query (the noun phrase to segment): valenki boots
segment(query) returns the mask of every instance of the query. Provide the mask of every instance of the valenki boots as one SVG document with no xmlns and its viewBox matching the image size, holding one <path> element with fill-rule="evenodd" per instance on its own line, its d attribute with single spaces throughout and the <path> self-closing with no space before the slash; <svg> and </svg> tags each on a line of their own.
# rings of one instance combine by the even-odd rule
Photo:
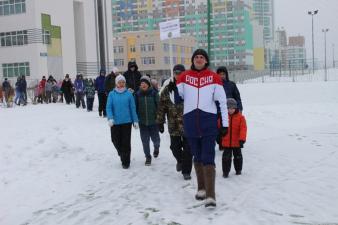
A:
<svg viewBox="0 0 338 225">
<path fill-rule="evenodd" d="M 213 165 L 208 165 L 203 167 L 204 173 L 204 178 L 206 194 L 205 207 L 216 207 L 215 188 L 215 166 Z"/>
<path fill-rule="evenodd" d="M 204 164 L 195 162 L 194 165 L 197 179 L 198 189 L 197 194 L 196 192 L 195 199 L 198 200 L 204 200 L 206 197 L 205 185 L 204 180 L 204 176 L 203 165 Z"/>
</svg>

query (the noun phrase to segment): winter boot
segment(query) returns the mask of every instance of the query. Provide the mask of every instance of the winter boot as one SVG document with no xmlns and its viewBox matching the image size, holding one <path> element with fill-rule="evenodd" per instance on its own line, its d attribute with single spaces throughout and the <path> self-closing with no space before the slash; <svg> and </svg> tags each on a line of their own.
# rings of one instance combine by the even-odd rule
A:
<svg viewBox="0 0 338 225">
<path fill-rule="evenodd" d="M 198 189 L 197 194 L 196 192 L 195 199 L 198 200 L 203 200 L 207 197 L 206 196 L 205 186 L 204 179 L 203 165 L 204 164 L 195 162 L 194 165 L 197 179 Z"/>
<path fill-rule="evenodd" d="M 235 155 L 234 158 L 234 165 L 236 173 L 236 175 L 241 175 L 242 168 L 243 162 L 242 154 L 238 155 Z"/>
<path fill-rule="evenodd" d="M 232 151 L 228 149 L 225 149 L 222 155 L 222 165 L 223 177 L 227 177 L 231 169 L 232 159 Z M 225 175 L 227 176 L 224 176 Z"/>
<path fill-rule="evenodd" d="M 185 180 L 191 180 L 191 178 L 190 174 L 183 174 L 184 181 Z"/>
<path fill-rule="evenodd" d="M 145 162 L 145 166 L 150 166 L 151 164 L 152 158 L 151 157 L 147 157 Z"/>
<path fill-rule="evenodd" d="M 176 171 L 178 172 L 182 171 L 182 163 L 177 163 L 176 166 Z"/>
<path fill-rule="evenodd" d="M 206 196 L 205 207 L 216 207 L 215 188 L 215 166 L 213 165 L 208 165 L 203 167 L 204 174 L 205 188 L 206 192 Z"/>
<path fill-rule="evenodd" d="M 156 159 L 158 157 L 159 153 L 159 149 L 154 149 L 153 155 Z"/>
</svg>

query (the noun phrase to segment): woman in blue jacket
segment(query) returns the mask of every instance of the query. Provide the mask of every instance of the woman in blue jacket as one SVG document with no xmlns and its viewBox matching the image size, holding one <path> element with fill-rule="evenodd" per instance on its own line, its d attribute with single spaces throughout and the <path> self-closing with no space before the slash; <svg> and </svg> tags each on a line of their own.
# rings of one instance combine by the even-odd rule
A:
<svg viewBox="0 0 338 225">
<path fill-rule="evenodd" d="M 132 93 L 127 90 L 126 85 L 126 80 L 124 76 L 118 75 L 115 80 L 116 86 L 109 94 L 108 97 L 106 108 L 108 123 L 111 128 L 111 139 L 121 159 L 123 169 L 128 169 L 130 165 L 131 141 L 131 126 L 133 125 L 135 129 L 138 129 L 138 118 L 136 112 L 135 102 Z"/>
</svg>

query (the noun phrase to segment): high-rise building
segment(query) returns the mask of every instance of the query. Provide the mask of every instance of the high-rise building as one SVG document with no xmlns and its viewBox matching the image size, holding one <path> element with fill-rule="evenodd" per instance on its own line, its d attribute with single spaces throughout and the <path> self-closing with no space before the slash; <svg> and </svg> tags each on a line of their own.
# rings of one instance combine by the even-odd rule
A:
<svg viewBox="0 0 338 225">
<path fill-rule="evenodd" d="M 298 70 L 303 69 L 306 67 L 306 56 L 305 41 L 305 37 L 303 36 L 290 36 L 289 39 L 289 41 L 287 49 L 287 57 L 289 65 L 290 68 Z"/>
<path fill-rule="evenodd" d="M 110 0 L 97 0 L 93 1 L 71 0 L 46 0 L 42 1 L 36 0 L 0 0 L 0 79 L 5 77 L 11 79 L 23 75 L 27 76 L 27 80 L 37 80 L 44 76 L 52 75 L 58 79 L 64 78 L 64 74 L 69 73 L 72 77 L 77 73 L 81 73 L 92 76 L 97 75 L 101 67 L 104 66 L 108 69 L 112 64 L 113 46 L 107 43 L 112 43 L 111 20 L 106 18 L 111 18 L 111 4 Z"/>
<path fill-rule="evenodd" d="M 251 22 L 252 0 L 211 0 L 211 20 L 208 21 L 208 6 L 206 0 L 150 0 L 146 1 L 142 0 L 112 0 L 113 28 L 113 37 L 117 36 L 122 32 L 127 32 L 157 30 L 159 29 L 159 23 L 171 19 L 180 19 L 181 35 L 191 36 L 196 39 L 196 47 L 208 49 L 208 22 L 211 27 L 210 40 L 210 54 L 211 66 L 216 67 L 221 65 L 225 65 L 232 69 L 250 69 L 254 67 L 253 50 L 253 27 Z"/>
<path fill-rule="evenodd" d="M 251 0 L 252 7 L 253 11 L 252 10 L 253 15 L 253 19 L 254 19 L 258 20 L 259 24 L 259 25 L 263 26 L 264 41 L 270 41 L 274 39 L 275 24 L 274 13 L 274 0 Z"/>
</svg>

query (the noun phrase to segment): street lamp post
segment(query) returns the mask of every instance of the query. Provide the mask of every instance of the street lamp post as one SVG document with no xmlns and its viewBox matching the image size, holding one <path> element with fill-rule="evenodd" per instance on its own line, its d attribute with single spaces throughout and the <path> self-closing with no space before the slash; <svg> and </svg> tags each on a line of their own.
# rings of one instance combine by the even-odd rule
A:
<svg viewBox="0 0 338 225">
<path fill-rule="evenodd" d="M 335 68 L 335 59 L 334 54 L 335 50 L 335 46 L 336 45 L 332 44 L 332 48 L 333 50 L 332 54 L 333 60 L 333 68 Z"/>
<path fill-rule="evenodd" d="M 324 80 L 327 81 L 327 61 L 326 46 L 326 33 L 330 30 L 327 28 L 323 29 L 322 28 L 322 32 L 324 33 L 324 48 L 325 54 L 324 52 L 325 56 L 325 76 Z"/>
<path fill-rule="evenodd" d="M 311 15 L 312 17 L 312 49 L 313 65 L 313 75 L 314 73 L 315 68 L 314 55 L 314 27 L 313 16 L 317 14 L 318 14 L 318 10 L 313 10 L 315 11 L 308 11 L 308 15 Z"/>
</svg>

